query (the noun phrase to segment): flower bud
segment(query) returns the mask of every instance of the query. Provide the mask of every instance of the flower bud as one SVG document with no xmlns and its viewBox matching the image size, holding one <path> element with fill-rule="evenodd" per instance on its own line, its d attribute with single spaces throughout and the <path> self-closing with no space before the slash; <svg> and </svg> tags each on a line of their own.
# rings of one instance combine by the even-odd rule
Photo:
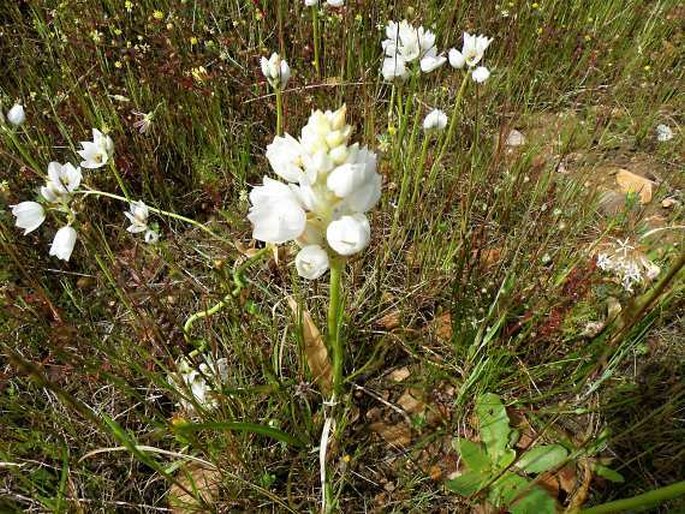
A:
<svg viewBox="0 0 685 514">
<path fill-rule="evenodd" d="M 329 269 L 329 259 L 328 254 L 321 246 L 315 245 L 311 245 L 303 247 L 295 258 L 295 264 L 299 275 L 305 279 L 314 280 L 322 276 Z"/>
<path fill-rule="evenodd" d="M 326 235 L 328 243 L 338 254 L 346 256 L 354 254 L 364 249 L 368 244 L 370 240 L 370 226 L 368 220 L 365 215 L 361 214 L 343 216 L 330 223 L 327 229 Z"/>
<path fill-rule="evenodd" d="M 13 126 L 17 127 L 24 123 L 26 119 L 25 111 L 21 104 L 16 104 L 7 112 L 7 119 Z"/>
</svg>

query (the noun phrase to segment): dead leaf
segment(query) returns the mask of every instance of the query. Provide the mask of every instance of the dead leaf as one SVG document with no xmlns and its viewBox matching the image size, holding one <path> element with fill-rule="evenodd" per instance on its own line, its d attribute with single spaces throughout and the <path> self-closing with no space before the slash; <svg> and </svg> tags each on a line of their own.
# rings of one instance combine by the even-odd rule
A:
<svg viewBox="0 0 685 514">
<path fill-rule="evenodd" d="M 332 389 L 333 375 L 332 367 L 325 344 L 320 332 L 314 323 L 308 311 L 300 309 L 296 301 L 290 295 L 287 299 L 289 305 L 295 316 L 299 318 L 301 312 L 304 344 L 304 349 L 310 371 L 322 392 L 326 395 L 330 394 Z"/>
<path fill-rule="evenodd" d="M 377 325 L 382 328 L 389 331 L 399 327 L 401 324 L 401 312 L 398 310 L 394 310 L 384 316 L 377 321 Z"/>
<path fill-rule="evenodd" d="M 437 338 L 441 340 L 446 342 L 451 340 L 452 336 L 452 329 L 451 314 L 448 312 L 446 312 L 437 317 L 431 322 L 430 326 L 431 330 Z"/>
<path fill-rule="evenodd" d="M 411 394 L 409 390 L 406 390 L 397 401 L 397 403 L 403 410 L 409 414 L 420 415 L 424 412 L 426 408 L 426 404 L 422 401 L 416 398 Z"/>
<path fill-rule="evenodd" d="M 407 447 L 411 442 L 411 430 L 409 426 L 404 423 L 398 423 L 393 425 L 389 425 L 381 421 L 370 424 L 370 429 L 381 436 L 386 442 L 392 446 L 402 448 Z"/>
<path fill-rule="evenodd" d="M 389 379 L 394 382 L 402 382 L 411 375 L 411 373 L 407 366 L 400 368 L 394 370 L 387 375 Z"/>
<path fill-rule="evenodd" d="M 619 169 L 616 175 L 616 182 L 624 193 L 638 193 L 640 197 L 640 204 L 647 204 L 651 202 L 652 198 L 653 190 L 655 183 L 650 180 L 635 174 L 625 169 Z"/>
<path fill-rule="evenodd" d="M 200 513 L 207 511 L 206 506 L 215 502 L 218 498 L 221 475 L 217 469 L 209 467 L 200 463 L 192 462 L 180 468 L 177 477 L 179 483 L 186 489 L 195 494 L 190 494 L 177 484 L 172 485 L 168 494 L 168 500 L 171 511 L 175 514 Z"/>
</svg>

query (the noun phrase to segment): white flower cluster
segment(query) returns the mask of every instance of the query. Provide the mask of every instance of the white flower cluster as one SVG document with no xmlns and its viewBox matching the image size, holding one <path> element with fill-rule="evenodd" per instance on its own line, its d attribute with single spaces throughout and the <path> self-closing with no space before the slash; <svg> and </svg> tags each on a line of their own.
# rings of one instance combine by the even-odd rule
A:
<svg viewBox="0 0 685 514">
<path fill-rule="evenodd" d="M 207 410 L 215 409 L 218 405 L 216 393 L 228 379 L 228 366 L 227 359 L 222 358 L 215 361 L 208 355 L 196 370 L 187 359 L 182 358 L 177 365 L 178 371 L 170 375 L 167 380 L 170 385 L 189 391 L 193 395 L 194 403 L 184 398 L 179 404 L 189 413 L 195 413 L 195 403 Z"/>
<path fill-rule="evenodd" d="M 419 59 L 420 65 L 420 70 L 425 73 L 431 72 L 444 64 L 448 59 L 438 52 L 435 43 L 436 38 L 435 34 L 421 26 L 416 28 L 405 19 L 400 24 L 390 20 L 385 28 L 386 39 L 381 43 L 385 56 L 381 70 L 383 76 L 386 81 L 392 81 L 396 79 L 405 80 L 412 72 L 408 64 Z M 490 77 L 490 72 L 485 66 L 477 66 L 483 58 L 485 51 L 493 40 L 482 35 L 476 36 L 465 32 L 462 51 L 453 48 L 449 50 L 448 55 L 450 64 L 453 68 L 460 69 L 467 65 L 474 81 L 481 83 L 486 81 Z"/>
<path fill-rule="evenodd" d="M 82 149 L 76 152 L 83 158 L 79 168 L 70 163 L 61 164 L 57 162 L 49 162 L 46 183 L 40 190 L 40 201 L 25 201 L 11 206 L 12 212 L 16 219 L 15 225 L 24 231 L 24 235 L 28 234 L 41 226 L 46 217 L 46 210 L 53 210 L 66 215 L 68 224 L 57 230 L 48 254 L 69 262 L 77 239 L 77 231 L 72 227 L 76 214 L 70 207 L 73 194 L 77 192 L 83 178 L 81 167 L 91 169 L 103 167 L 113 156 L 113 140 L 96 129 L 92 129 L 93 141 L 81 141 Z M 132 224 L 127 230 L 132 233 L 145 232 L 145 241 L 152 244 L 158 240 L 158 234 L 147 226 L 149 209 L 142 201 L 131 202 L 130 211 L 125 214 Z"/>
<path fill-rule="evenodd" d="M 385 28 L 386 38 L 381 44 L 385 57 L 381 70 L 385 81 L 391 81 L 395 79 L 405 80 L 410 74 L 409 64 L 417 60 L 420 64 L 420 70 L 425 73 L 429 73 L 443 65 L 447 59 L 442 55 L 438 55 L 435 43 L 436 37 L 434 33 L 421 26 L 416 28 L 404 19 L 399 23 L 390 20 Z"/>
<path fill-rule="evenodd" d="M 17 103 L 7 112 L 6 117 L 7 121 L 15 127 L 19 126 L 25 122 L 26 118 L 24 107 L 20 104 Z M 2 121 L 3 117 L 2 113 L 0 111 L 0 121 Z"/>
<path fill-rule="evenodd" d="M 463 38 L 463 45 L 462 52 L 453 47 L 448 53 L 449 61 L 451 66 L 456 69 L 461 69 L 467 66 L 472 73 L 472 77 L 475 82 L 481 83 L 486 81 L 490 77 L 490 72 L 486 67 L 477 65 L 482 61 L 485 51 L 493 40 L 483 35 L 472 35 L 464 31 Z"/>
<path fill-rule="evenodd" d="M 263 185 L 254 188 L 250 194 L 251 207 L 248 216 L 253 226 L 253 238 L 264 242 L 278 244 L 293 240 L 302 247 L 295 260 L 297 271 L 303 278 L 316 279 L 327 271 L 331 252 L 344 256 L 355 254 L 367 246 L 370 239 L 370 225 L 365 213 L 377 204 L 381 194 L 381 177 L 376 171 L 376 155 L 366 147 L 360 147 L 358 143 L 348 145 L 353 128 L 345 122 L 346 110 L 344 106 L 334 112 L 317 110 L 312 113 L 298 140 L 288 134 L 282 137 L 277 136 L 267 148 L 266 156 L 273 170 L 285 183 L 264 176 Z"/>
<path fill-rule="evenodd" d="M 623 241 L 617 240 L 615 244 L 606 244 L 602 251 L 597 254 L 597 266 L 603 271 L 613 274 L 620 282 L 623 288 L 629 293 L 633 293 L 633 286 L 652 280 L 658 276 L 660 272 L 660 268 L 650 260 L 634 246 L 630 245 L 628 240 Z"/>
</svg>

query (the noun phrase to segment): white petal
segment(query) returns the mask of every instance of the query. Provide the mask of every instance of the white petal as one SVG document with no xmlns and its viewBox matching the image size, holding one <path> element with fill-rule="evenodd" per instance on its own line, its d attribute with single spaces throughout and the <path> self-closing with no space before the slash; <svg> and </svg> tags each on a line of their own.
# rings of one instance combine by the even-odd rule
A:
<svg viewBox="0 0 685 514">
<path fill-rule="evenodd" d="M 12 206 L 12 213 L 16 218 L 16 226 L 19 228 L 24 229 L 24 236 L 36 229 L 42 224 L 46 217 L 44 209 L 38 202 L 26 201 Z"/>
<path fill-rule="evenodd" d="M 68 262 L 73 251 L 77 237 L 76 231 L 70 226 L 65 226 L 58 230 L 53 240 L 49 253 L 49 255 L 55 256 Z"/>
<path fill-rule="evenodd" d="M 456 69 L 462 69 L 466 62 L 464 57 L 462 53 L 453 47 L 448 54 L 449 62 L 452 67 Z"/>
<path fill-rule="evenodd" d="M 472 73 L 472 77 L 474 81 L 478 83 L 482 83 L 486 81 L 490 76 L 490 72 L 485 66 L 480 66 L 475 69 Z"/>
</svg>

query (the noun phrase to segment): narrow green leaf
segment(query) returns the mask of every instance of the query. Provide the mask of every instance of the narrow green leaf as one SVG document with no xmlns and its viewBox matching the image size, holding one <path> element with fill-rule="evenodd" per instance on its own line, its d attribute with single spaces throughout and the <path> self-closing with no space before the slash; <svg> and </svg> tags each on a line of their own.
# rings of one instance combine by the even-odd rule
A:
<svg viewBox="0 0 685 514">
<path fill-rule="evenodd" d="M 457 438 L 453 441 L 453 445 L 467 465 L 469 470 L 478 472 L 483 471 L 491 467 L 491 463 L 482 445 L 464 438 Z"/>
<path fill-rule="evenodd" d="M 479 421 L 481 438 L 485 446 L 487 452 L 493 462 L 498 462 L 505 452 L 509 438 L 510 429 L 509 420 L 504 407 L 501 401 L 497 395 L 491 393 L 487 393 L 480 396 L 476 402 L 476 414 Z"/>
<path fill-rule="evenodd" d="M 454 492 L 463 496 L 471 496 L 475 494 L 487 483 L 488 477 L 480 473 L 473 471 L 475 472 L 468 472 L 446 482 L 446 487 L 453 492 Z"/>
<path fill-rule="evenodd" d="M 567 451 L 563 446 L 557 445 L 549 445 L 545 446 L 537 446 L 525 452 L 516 464 L 517 467 L 528 473 L 541 473 L 547 471 L 556 467 L 565 461 L 568 455 Z"/>
<path fill-rule="evenodd" d="M 190 432 L 204 430 L 228 430 L 242 432 L 250 432 L 261 435 L 266 436 L 293 446 L 302 447 L 306 445 L 297 438 L 283 431 L 268 426 L 245 422 L 208 422 L 206 423 L 186 423 L 173 427 L 180 432 Z"/>
<path fill-rule="evenodd" d="M 595 473 L 600 476 L 612 482 L 617 483 L 623 483 L 625 479 L 620 473 L 605 466 L 598 464 L 594 464 L 593 468 Z"/>
</svg>

